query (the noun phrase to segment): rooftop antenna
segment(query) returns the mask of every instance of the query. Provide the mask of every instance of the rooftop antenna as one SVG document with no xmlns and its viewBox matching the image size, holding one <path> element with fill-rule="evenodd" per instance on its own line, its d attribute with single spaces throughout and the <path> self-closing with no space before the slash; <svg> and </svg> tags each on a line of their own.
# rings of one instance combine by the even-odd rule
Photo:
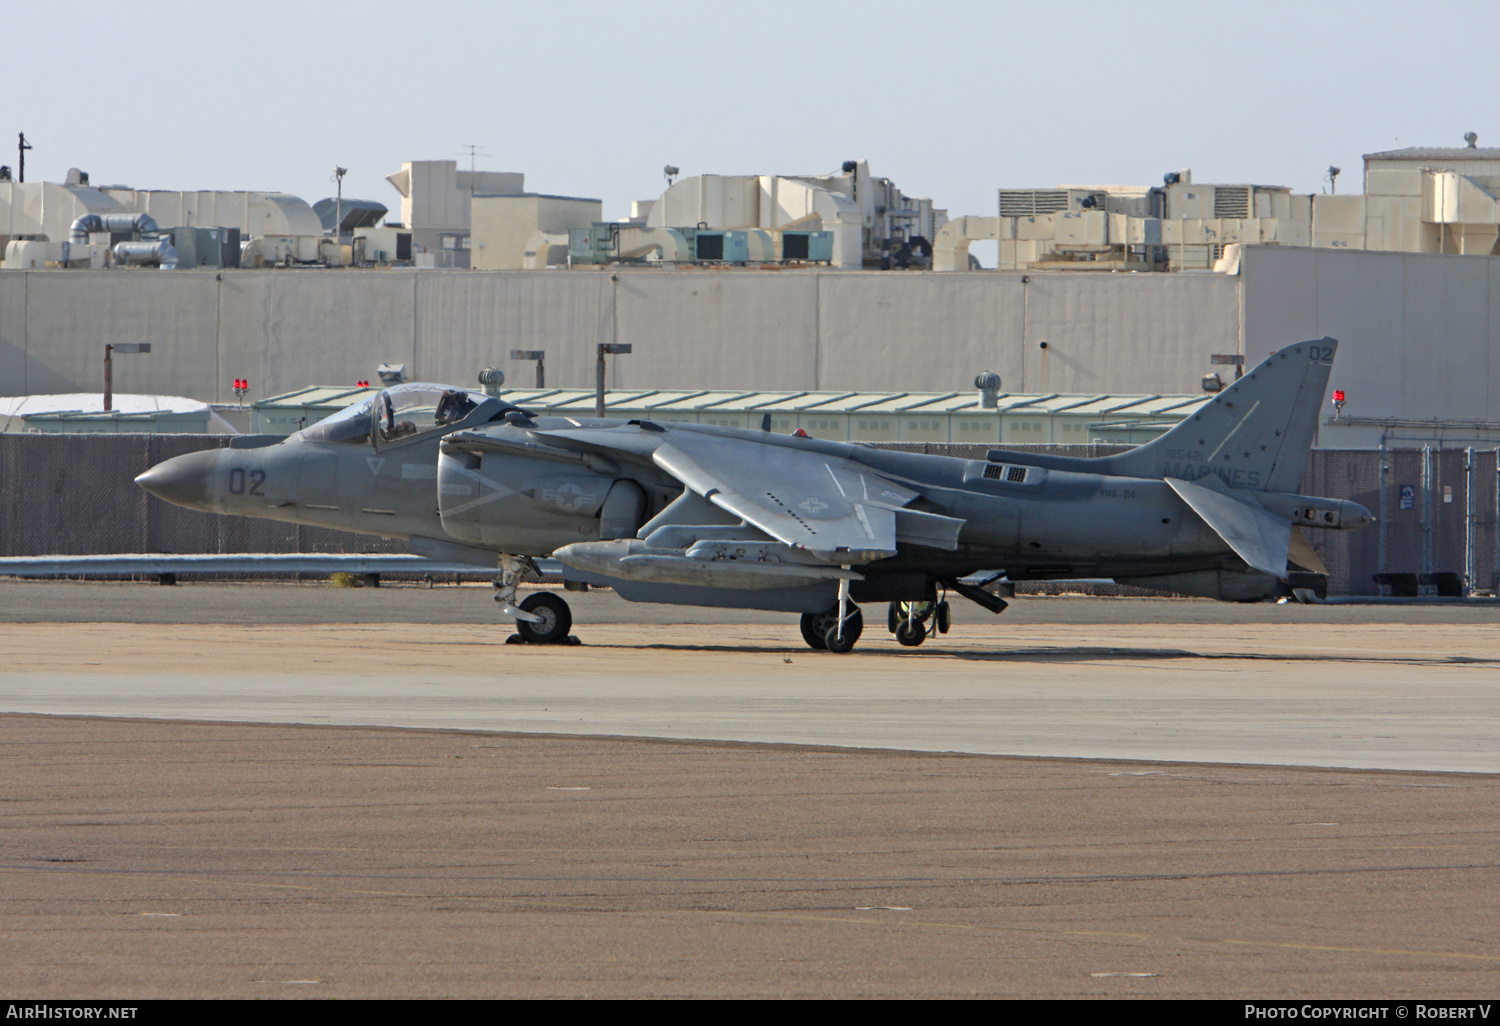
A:
<svg viewBox="0 0 1500 1026">
<path fill-rule="evenodd" d="M 1336 195 L 1336 180 L 1342 170 L 1339 167 L 1330 165 L 1327 171 L 1327 177 L 1330 184 L 1330 192 Z"/>
<path fill-rule="evenodd" d="M 25 183 L 25 152 L 35 148 L 27 140 L 23 132 L 19 133 L 18 152 L 18 166 L 19 182 Z"/>
<path fill-rule="evenodd" d="M 491 154 L 484 152 L 482 146 L 478 144 L 464 144 L 462 148 L 467 151 L 470 158 L 470 168 L 471 174 L 470 191 L 472 196 L 474 192 L 474 176 L 476 172 L 477 160 L 477 156 L 484 156 L 488 158 Z"/>
</svg>

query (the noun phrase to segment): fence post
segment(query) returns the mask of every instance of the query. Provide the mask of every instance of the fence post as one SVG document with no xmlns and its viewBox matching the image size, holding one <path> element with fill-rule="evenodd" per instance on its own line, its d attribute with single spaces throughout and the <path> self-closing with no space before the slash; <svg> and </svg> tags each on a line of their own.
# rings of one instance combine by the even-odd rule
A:
<svg viewBox="0 0 1500 1026">
<path fill-rule="evenodd" d="M 1464 596 L 1471 595 L 1474 589 L 1475 569 L 1475 529 L 1476 517 L 1474 507 L 1474 481 L 1475 477 L 1474 452 L 1473 447 L 1465 447 L 1465 533 Z"/>
<path fill-rule="evenodd" d="M 1380 453 L 1379 472 L 1379 481 L 1378 536 L 1377 571 L 1381 574 L 1388 572 L 1388 564 L 1387 535 L 1389 522 L 1387 493 L 1388 489 L 1389 453 L 1382 438 Z"/>
<path fill-rule="evenodd" d="M 1422 452 L 1421 479 L 1422 492 L 1421 547 L 1421 575 L 1430 575 L 1433 570 L 1433 500 L 1432 491 L 1434 484 L 1432 447 L 1423 445 Z"/>
</svg>

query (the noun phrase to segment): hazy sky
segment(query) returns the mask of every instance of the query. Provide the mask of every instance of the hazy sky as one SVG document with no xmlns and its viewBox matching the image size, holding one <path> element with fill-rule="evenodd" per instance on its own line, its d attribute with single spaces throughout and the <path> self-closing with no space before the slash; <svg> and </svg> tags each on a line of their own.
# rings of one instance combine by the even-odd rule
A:
<svg viewBox="0 0 1500 1026">
<path fill-rule="evenodd" d="M 17 131 L 31 139 L 27 179 L 59 181 L 70 165 L 89 171 L 93 182 L 146 188 L 281 190 L 311 201 L 333 194 L 332 166 L 346 165 L 345 196 L 379 200 L 399 214 L 399 196 L 383 178 L 406 160 L 456 158 L 467 168 L 469 143 L 480 146 L 479 169 L 524 171 L 528 190 L 602 198 L 606 219 L 627 216 L 630 199 L 658 196 L 669 161 L 689 174 L 827 173 L 852 158 L 868 158 L 872 171 L 958 215 L 994 213 L 996 188 L 1080 183 L 1159 184 L 1164 171 L 1191 166 L 1196 181 L 1277 184 L 1318 192 L 1330 163 L 1345 169 L 1339 191 L 1358 192 L 1362 153 L 1410 145 L 1461 146 L 1464 132 L 1477 131 L 1481 145 L 1500 145 L 1494 49 L 1500 33 L 1500 2 L 1028 2 L 578 2 L 522 3 L 391 0 L 228 3 L 0 0 L 5 50 L 0 105 L 0 163 L 14 164 Z"/>
</svg>

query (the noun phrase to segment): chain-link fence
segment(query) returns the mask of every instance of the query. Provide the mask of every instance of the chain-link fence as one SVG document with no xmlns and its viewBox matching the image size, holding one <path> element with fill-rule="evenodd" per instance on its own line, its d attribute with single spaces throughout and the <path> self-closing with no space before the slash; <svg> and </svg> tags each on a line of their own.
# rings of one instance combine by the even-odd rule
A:
<svg viewBox="0 0 1500 1026">
<path fill-rule="evenodd" d="M 134 477 L 156 463 L 179 454 L 227 445 L 227 436 L 122 434 L 118 435 L 0 434 L 0 556 L 136 553 L 392 553 L 405 551 L 399 540 L 253 518 L 203 513 L 167 504 L 134 485 Z M 1330 594 L 1376 594 L 1378 575 L 1402 575 L 1386 588 L 1438 589 L 1442 581 L 1483 591 L 1497 587 L 1497 450 L 1401 449 L 1393 450 L 1314 450 L 1301 487 L 1302 493 L 1356 501 L 1380 518 L 1374 526 L 1358 531 L 1306 531 L 1328 569 Z M 981 459 L 989 446 L 915 443 L 880 447 Z M 1055 455 L 1102 456 L 1123 450 L 1124 446 L 1014 446 Z"/>
</svg>

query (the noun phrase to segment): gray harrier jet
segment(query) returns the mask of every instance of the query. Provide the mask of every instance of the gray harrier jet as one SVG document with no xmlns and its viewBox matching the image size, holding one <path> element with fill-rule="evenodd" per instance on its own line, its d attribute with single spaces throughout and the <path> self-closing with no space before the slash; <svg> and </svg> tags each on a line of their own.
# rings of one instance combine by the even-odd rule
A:
<svg viewBox="0 0 1500 1026">
<path fill-rule="evenodd" d="M 1088 577 L 1226 600 L 1254 600 L 1285 594 L 1299 571 L 1323 571 L 1299 527 L 1354 529 L 1372 522 L 1368 511 L 1353 502 L 1297 494 L 1337 345 L 1326 337 L 1282 348 L 1156 441 L 1111 457 L 1080 459 L 991 450 L 983 460 L 893 452 L 811 438 L 691 424 L 536 416 L 499 399 L 439 385 L 402 384 L 273 445 L 257 439 L 167 460 L 136 480 L 162 499 L 197 509 L 286 520 L 405 539 L 414 554 L 500 567 L 497 599 L 527 642 L 565 641 L 572 617 L 562 597 L 542 591 L 516 604 L 516 584 L 538 556 L 562 562 L 569 585 L 605 584 L 632 601 L 800 612 L 803 637 L 814 648 L 848 652 L 863 629 L 857 602 L 889 602 L 888 628 L 906 645 L 948 628 L 947 590 L 998 613 L 1007 605 L 988 584 Z"/>
</svg>

